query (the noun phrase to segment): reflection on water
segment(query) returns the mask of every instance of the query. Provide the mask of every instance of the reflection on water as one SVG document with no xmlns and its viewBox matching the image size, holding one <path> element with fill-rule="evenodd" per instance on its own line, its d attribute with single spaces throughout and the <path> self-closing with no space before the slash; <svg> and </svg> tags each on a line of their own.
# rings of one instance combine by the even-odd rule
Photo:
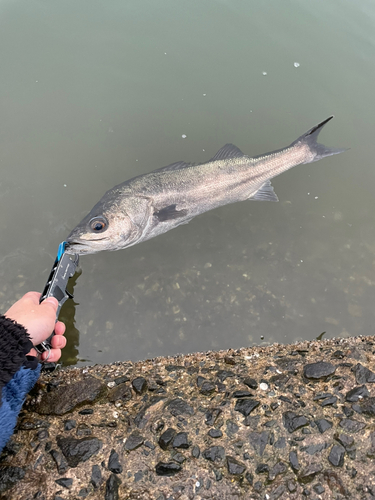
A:
<svg viewBox="0 0 375 500">
<path fill-rule="evenodd" d="M 303 338 L 315 338 L 325 330 L 326 337 L 371 334 L 374 325 L 375 269 L 373 134 L 374 29 L 375 5 L 369 0 L 340 3 L 302 0 L 258 2 L 146 0 L 95 4 L 91 2 L 19 0 L 15 2 L 0 1 L 0 45 L 2 52 L 0 155 L 0 308 L 1 312 L 30 288 L 42 291 L 59 244 L 107 190 L 129 178 L 176 161 L 206 161 L 228 141 L 252 156 L 286 146 L 311 126 L 333 113 L 337 116 L 322 133 L 323 144 L 351 148 L 350 152 L 291 170 L 272 181 L 281 203 L 243 202 L 212 211 L 171 232 L 127 250 L 87 256 L 81 259 L 83 274 L 74 280 L 75 299 L 62 307 L 61 319 L 66 322 L 69 347 L 63 351 L 64 364 L 103 362 L 273 342 L 291 342 Z"/>
</svg>

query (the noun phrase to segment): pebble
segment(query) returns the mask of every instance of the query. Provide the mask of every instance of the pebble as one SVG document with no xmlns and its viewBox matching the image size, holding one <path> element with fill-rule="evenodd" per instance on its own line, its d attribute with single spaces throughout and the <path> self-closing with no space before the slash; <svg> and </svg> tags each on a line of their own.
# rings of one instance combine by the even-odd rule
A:
<svg viewBox="0 0 375 500">
<path fill-rule="evenodd" d="M 111 474 L 106 482 L 106 487 L 104 499 L 107 500 L 119 500 L 119 495 L 118 490 L 121 483 L 121 480 L 115 474 Z"/>
<path fill-rule="evenodd" d="M 168 428 L 167 430 L 162 433 L 158 441 L 160 447 L 164 450 L 166 450 L 171 446 L 176 434 L 176 430 L 172 428 Z"/>
<path fill-rule="evenodd" d="M 102 447 L 102 441 L 94 437 L 88 437 L 80 439 L 80 440 L 69 437 L 67 438 L 57 437 L 57 443 L 61 450 L 70 467 L 76 467 L 80 463 L 86 461 L 94 455 L 97 454 Z"/>
<path fill-rule="evenodd" d="M 303 372 L 304 372 L 304 376 L 308 379 L 318 380 L 324 378 L 328 377 L 330 375 L 334 374 L 336 370 L 336 367 L 330 363 L 321 361 L 320 362 L 314 363 L 309 364 L 305 365 Z"/>
<path fill-rule="evenodd" d="M 125 442 L 124 449 L 128 451 L 132 451 L 138 448 L 142 445 L 144 441 L 144 437 L 137 432 L 135 431 L 127 438 Z"/>
<path fill-rule="evenodd" d="M 156 465 L 155 470 L 156 474 L 162 476 L 172 476 L 176 474 L 181 471 L 182 467 L 178 464 L 174 462 L 160 462 Z"/>
<path fill-rule="evenodd" d="M 335 444 L 336 445 L 333 445 L 329 454 L 328 459 L 331 464 L 336 467 L 342 467 L 344 463 L 345 448 L 343 446 Z"/>
<path fill-rule="evenodd" d="M 235 410 L 241 413 L 246 417 L 254 410 L 260 405 L 260 402 L 256 400 L 252 399 L 240 399 L 236 401 Z"/>
<path fill-rule="evenodd" d="M 116 474 L 120 474 L 123 470 L 122 466 L 119 461 L 119 456 L 117 452 L 113 449 L 112 449 L 109 457 L 108 464 L 108 470 Z"/>
<path fill-rule="evenodd" d="M 246 466 L 245 465 L 234 458 L 230 456 L 227 456 L 226 459 L 227 467 L 229 474 L 236 475 L 240 475 L 246 470 Z"/>
</svg>

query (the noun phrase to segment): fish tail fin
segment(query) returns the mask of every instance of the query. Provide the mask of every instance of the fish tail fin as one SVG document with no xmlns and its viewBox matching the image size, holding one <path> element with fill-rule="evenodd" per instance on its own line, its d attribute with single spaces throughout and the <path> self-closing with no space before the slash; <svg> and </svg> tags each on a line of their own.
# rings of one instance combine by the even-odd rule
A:
<svg viewBox="0 0 375 500">
<path fill-rule="evenodd" d="M 329 148 L 317 142 L 317 138 L 319 134 L 322 129 L 334 116 L 332 115 L 320 123 L 313 127 L 291 144 L 292 146 L 303 143 L 309 145 L 310 151 L 313 155 L 312 159 L 307 160 L 305 163 L 315 162 L 325 157 L 341 153 L 347 151 L 346 149 Z"/>
</svg>

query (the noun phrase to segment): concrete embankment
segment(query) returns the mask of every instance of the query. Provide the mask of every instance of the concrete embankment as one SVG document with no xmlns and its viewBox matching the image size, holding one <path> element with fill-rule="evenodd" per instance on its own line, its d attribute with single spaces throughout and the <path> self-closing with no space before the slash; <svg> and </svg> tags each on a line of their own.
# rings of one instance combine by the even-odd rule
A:
<svg viewBox="0 0 375 500">
<path fill-rule="evenodd" d="M 192 499 L 330 499 L 375 499 L 375 348 L 372 337 L 358 337 L 233 350 L 154 359 L 136 363 L 127 362 L 108 365 L 65 369 L 42 377 L 28 398 L 19 419 L 17 430 L 2 455 L 0 465 L 0 497 L 8 500 L 123 499 L 187 500 Z"/>
</svg>

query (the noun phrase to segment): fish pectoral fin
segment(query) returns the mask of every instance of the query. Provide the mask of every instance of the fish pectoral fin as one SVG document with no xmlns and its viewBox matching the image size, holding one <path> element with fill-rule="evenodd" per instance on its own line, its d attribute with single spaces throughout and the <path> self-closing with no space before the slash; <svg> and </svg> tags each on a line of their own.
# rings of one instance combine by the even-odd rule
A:
<svg viewBox="0 0 375 500">
<path fill-rule="evenodd" d="M 275 193 L 270 181 L 268 180 L 263 184 L 255 194 L 248 198 L 251 200 L 262 201 L 269 201 L 278 202 L 279 200 L 276 194 Z"/>
<path fill-rule="evenodd" d="M 159 221 L 160 222 L 164 222 L 169 220 L 173 220 L 185 217 L 188 213 L 188 210 L 185 209 L 179 210 L 176 209 L 176 204 L 173 204 L 159 210 L 156 210 L 153 214 Z"/>
<path fill-rule="evenodd" d="M 215 155 L 215 156 L 208 161 L 214 161 L 226 159 L 237 158 L 246 156 L 239 148 L 234 145 L 229 143 L 222 147 Z"/>
</svg>

